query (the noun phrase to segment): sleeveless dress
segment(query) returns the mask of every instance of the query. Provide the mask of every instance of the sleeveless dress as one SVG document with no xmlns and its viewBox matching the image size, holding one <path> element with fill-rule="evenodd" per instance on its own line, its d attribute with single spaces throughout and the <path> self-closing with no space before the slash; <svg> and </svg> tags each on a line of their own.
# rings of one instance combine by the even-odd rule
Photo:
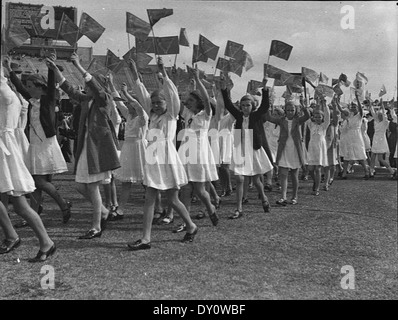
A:
<svg viewBox="0 0 398 320">
<path fill-rule="evenodd" d="M 346 153 L 344 156 L 344 160 L 366 160 L 367 156 L 366 157 L 365 146 L 361 132 L 362 118 L 358 112 L 356 115 L 351 114 L 348 119 L 347 134 L 346 149 Z"/>
<path fill-rule="evenodd" d="M 372 150 L 371 148 L 372 153 L 383 154 L 389 152 L 389 149 L 386 136 L 386 131 L 389 125 L 389 121 L 384 117 L 383 121 L 379 121 L 379 120 L 375 118 L 374 121 L 374 126 L 375 132 L 373 137 Z"/>
</svg>

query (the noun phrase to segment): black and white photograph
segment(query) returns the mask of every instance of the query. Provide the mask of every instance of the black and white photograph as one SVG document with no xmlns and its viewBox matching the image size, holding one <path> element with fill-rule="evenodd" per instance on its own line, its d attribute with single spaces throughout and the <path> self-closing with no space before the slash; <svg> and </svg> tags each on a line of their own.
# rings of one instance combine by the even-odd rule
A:
<svg viewBox="0 0 398 320">
<path fill-rule="evenodd" d="M 129 308 L 148 318 L 186 318 L 227 316 L 252 319 L 264 311 L 263 300 L 398 300 L 397 134 L 398 5 L 396 1 L 340 1 L 84 0 L 23 0 L 1 2 L 0 191 L 0 300 L 130 300 Z"/>
</svg>

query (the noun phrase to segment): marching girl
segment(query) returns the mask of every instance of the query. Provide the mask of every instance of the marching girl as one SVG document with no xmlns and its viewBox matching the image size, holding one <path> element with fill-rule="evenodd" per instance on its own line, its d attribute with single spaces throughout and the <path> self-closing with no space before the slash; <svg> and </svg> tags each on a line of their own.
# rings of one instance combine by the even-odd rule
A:
<svg viewBox="0 0 398 320">
<path fill-rule="evenodd" d="M 263 115 L 266 114 L 270 107 L 268 90 L 263 89 L 261 106 L 256 110 L 253 110 L 256 104 L 254 98 L 250 95 L 243 96 L 240 101 L 240 110 L 235 109 L 230 97 L 230 90 L 227 89 L 226 78 L 222 73 L 220 77 L 221 83 L 221 90 L 225 107 L 236 120 L 234 139 L 234 146 L 235 148 L 233 156 L 232 169 L 235 174 L 237 182 L 237 207 L 234 213 L 229 218 L 234 219 L 240 218 L 243 214 L 242 210 L 243 188 L 244 180 L 252 177 L 262 202 L 264 212 L 270 212 L 270 205 L 267 197 L 264 192 L 264 187 L 261 181 L 261 176 L 274 168 L 265 151 L 263 145 L 265 137 L 263 126 Z"/>
<path fill-rule="evenodd" d="M 121 101 L 116 101 L 117 106 L 123 116 L 126 120 L 125 129 L 124 142 L 122 148 L 120 157 L 121 167 L 115 171 L 115 178 L 122 182 L 122 187 L 118 209 L 115 216 L 111 215 L 107 218 L 114 220 L 122 219 L 125 207 L 128 201 L 133 183 L 142 183 L 144 175 L 145 151 L 145 138 L 148 127 L 148 115 L 134 98 L 127 92 L 127 86 L 124 82 L 121 89 L 123 94 L 127 99 L 127 103 L 125 104 Z M 115 98 L 120 98 L 119 94 L 116 90 L 113 81 L 112 76 L 110 76 L 110 85 L 112 92 L 112 96 Z"/>
<path fill-rule="evenodd" d="M 369 168 L 366 163 L 366 157 L 365 146 L 362 135 L 361 130 L 363 114 L 363 110 L 356 91 L 355 93 L 358 105 L 352 103 L 350 108 L 350 112 L 348 117 L 346 121 L 347 130 L 345 144 L 342 154 L 344 159 L 342 179 L 347 179 L 347 172 L 348 166 L 350 161 L 358 161 L 362 166 L 365 172 L 365 179 L 369 179 L 370 175 Z M 342 110 L 340 106 L 339 101 L 336 101 L 338 107 L 341 112 Z"/>
<path fill-rule="evenodd" d="M 287 194 L 288 174 L 290 169 L 293 186 L 293 192 L 292 199 L 290 203 L 294 205 L 298 203 L 299 171 L 305 164 L 304 154 L 301 131 L 301 126 L 310 118 L 308 110 L 306 106 L 306 102 L 301 97 L 300 102 L 303 109 L 303 115 L 299 117 L 298 114 L 298 107 L 291 101 L 287 101 L 285 105 L 285 112 L 286 116 L 283 118 L 276 118 L 268 114 L 266 119 L 269 121 L 280 126 L 280 133 L 279 142 L 276 160 L 279 170 L 279 177 L 281 185 L 281 199 L 275 202 L 279 205 L 284 206 L 288 205 L 287 198 Z"/>
<path fill-rule="evenodd" d="M 166 73 L 162 60 L 159 57 L 158 64 L 163 79 L 159 82 L 160 89 L 153 92 L 150 96 L 150 105 L 148 105 L 144 96 L 146 89 L 141 91 L 136 91 L 140 101 L 145 101 L 141 105 L 148 110 L 149 116 L 149 122 L 147 138 L 148 144 L 145 154 L 144 179 L 144 184 L 146 188 L 143 223 L 143 233 L 142 238 L 132 243 L 127 244 L 130 250 L 145 250 L 151 248 L 151 231 L 155 202 L 160 190 L 164 190 L 169 204 L 182 218 L 186 226 L 186 233 L 181 242 L 192 242 L 197 234 L 198 228 L 192 221 L 186 208 L 182 202 L 178 199 L 178 192 L 181 187 L 188 183 L 187 176 L 173 141 L 175 136 L 177 119 L 180 109 L 180 101 L 177 89 Z"/>
<path fill-rule="evenodd" d="M 93 205 L 93 214 L 91 228 L 83 235 L 78 239 L 90 239 L 101 237 L 104 226 L 104 220 L 101 216 L 107 217 L 109 212 L 102 204 L 100 189 L 100 184 L 109 183 L 111 179 L 111 171 L 120 167 L 119 158 L 117 152 L 117 138 L 112 124 L 109 117 L 110 105 L 108 101 L 109 97 L 96 79 L 85 70 L 80 64 L 78 55 L 74 52 L 70 58 L 78 71 L 82 74 L 86 83 L 85 92 L 87 93 L 82 93 L 74 88 L 63 76 L 53 61 L 47 60 L 48 65 L 54 72 L 62 90 L 66 92 L 71 98 L 81 103 L 81 110 L 78 133 L 78 143 L 75 160 L 75 180 L 78 184 L 76 189 Z"/>
<path fill-rule="evenodd" d="M 326 101 L 324 97 L 321 97 L 320 101 L 322 109 L 323 110 L 317 109 L 314 110 L 312 119 L 308 120 L 307 124 L 310 131 L 310 139 L 308 147 L 307 158 L 309 172 L 314 182 L 313 187 L 313 195 L 319 196 L 319 190 L 321 182 L 321 169 L 328 166 L 327 157 L 327 145 L 325 136 L 330 123 L 330 113 L 326 105 Z"/>
<path fill-rule="evenodd" d="M 21 101 L 8 85 L 3 72 L 3 66 L 0 66 L 1 70 L 0 79 L 0 182 L 0 194 L 6 194 L 11 197 L 16 213 L 26 220 L 35 233 L 39 241 L 39 245 L 40 249 L 35 257 L 28 260 L 30 262 L 42 262 L 46 260 L 56 252 L 56 244 L 50 239 L 42 222 L 39 216 L 29 205 L 24 195 L 33 192 L 35 188 L 35 181 L 34 181 L 25 165 L 22 153 L 15 135 L 22 107 Z M 21 240 L 15 231 L 8 216 L 5 206 L 0 201 L 0 225 L 3 231 L 5 238 L 0 245 L 0 254 L 6 254 L 15 249 L 21 244 Z M 8 70 L 9 61 L 5 61 Z"/>
<path fill-rule="evenodd" d="M 330 187 L 334 180 L 334 176 L 336 167 L 339 164 L 338 159 L 338 128 L 339 114 L 337 110 L 337 106 L 334 98 L 331 105 L 333 109 L 330 116 L 331 118 L 329 126 L 326 132 L 327 155 L 327 165 L 324 169 L 325 175 L 325 181 L 324 190 L 328 191 Z M 330 112 L 328 109 L 326 112 Z"/>
<path fill-rule="evenodd" d="M 62 212 L 63 222 L 67 223 L 71 216 L 71 209 L 72 205 L 70 201 L 65 201 L 51 182 L 53 174 L 61 173 L 67 171 L 67 166 L 56 137 L 55 118 L 55 88 L 54 73 L 49 69 L 47 82 L 41 74 L 35 74 L 31 75 L 27 78 L 26 87 L 11 69 L 10 61 L 6 59 L 6 67 L 10 74 L 10 79 L 16 89 L 29 103 L 28 120 L 30 143 L 28 151 L 28 159 L 27 166 L 32 175 L 36 185 L 36 189 L 31 196 L 31 204 L 37 213 L 41 205 L 42 195 L 43 190 L 56 201 Z M 52 59 L 56 59 L 53 54 Z"/>
<path fill-rule="evenodd" d="M 398 122 L 398 118 L 394 108 L 394 104 L 392 102 L 392 105 L 387 107 L 391 110 L 390 111 L 392 119 L 393 122 L 397 124 Z M 398 155 L 398 138 L 396 142 L 395 152 L 393 156 L 394 160 L 395 158 L 396 163 L 398 163 L 397 161 Z M 393 179 L 397 179 L 397 170 L 394 171 Z M 398 125 L 397 127 L 397 135 L 398 133 Z"/>
<path fill-rule="evenodd" d="M 219 219 L 216 212 L 216 206 L 212 204 L 210 196 L 206 189 L 206 183 L 218 180 L 216 164 L 208 137 L 208 132 L 212 115 L 212 111 L 208 94 L 203 84 L 199 78 L 199 71 L 191 68 L 188 70 L 193 74 L 195 82 L 199 89 L 190 92 L 181 113 L 185 121 L 185 126 L 184 135 L 178 153 L 183 162 L 185 171 L 188 179 L 190 183 L 182 188 L 182 200 L 189 212 L 192 190 L 193 188 L 194 193 L 202 202 L 206 207 L 210 220 L 215 227 Z"/>
<path fill-rule="evenodd" d="M 380 101 L 380 110 L 376 113 L 371 102 L 369 107 L 371 114 L 374 119 L 374 126 L 375 132 L 373 137 L 371 162 L 370 170 L 371 177 L 373 177 L 375 172 L 375 161 L 377 157 L 380 164 L 384 166 L 388 169 L 390 173 L 392 178 L 394 174 L 394 169 L 390 165 L 388 158 L 385 161 L 383 158 L 384 155 L 389 152 L 389 149 L 387 141 L 386 132 L 389 124 L 383 104 L 382 99 Z"/>
<path fill-rule="evenodd" d="M 365 146 L 365 150 L 367 157 L 367 164 L 370 165 L 371 163 L 370 153 L 371 151 L 371 144 L 369 136 L 367 132 L 368 130 L 368 120 L 366 116 L 365 115 L 362 119 L 361 131 Z M 367 105 L 364 101 L 364 105 L 366 106 Z"/>
</svg>

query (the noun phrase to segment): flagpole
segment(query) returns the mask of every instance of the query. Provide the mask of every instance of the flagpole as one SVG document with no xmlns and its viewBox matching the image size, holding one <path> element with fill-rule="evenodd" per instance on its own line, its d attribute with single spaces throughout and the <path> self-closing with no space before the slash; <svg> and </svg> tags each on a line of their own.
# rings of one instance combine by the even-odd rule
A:
<svg viewBox="0 0 398 320">
<path fill-rule="evenodd" d="M 178 53 L 177 55 L 176 53 L 174 61 L 174 66 L 176 66 L 177 57 Z"/>
<path fill-rule="evenodd" d="M 156 40 L 152 24 L 151 27 L 151 29 L 153 37 L 154 48 L 155 52 L 155 57 L 156 61 L 158 60 L 158 56 L 157 51 L 158 53 L 157 47 Z"/>
<path fill-rule="evenodd" d="M 127 34 L 128 42 L 128 44 L 129 52 L 131 48 L 130 43 L 130 37 L 128 32 L 126 32 Z"/>
</svg>

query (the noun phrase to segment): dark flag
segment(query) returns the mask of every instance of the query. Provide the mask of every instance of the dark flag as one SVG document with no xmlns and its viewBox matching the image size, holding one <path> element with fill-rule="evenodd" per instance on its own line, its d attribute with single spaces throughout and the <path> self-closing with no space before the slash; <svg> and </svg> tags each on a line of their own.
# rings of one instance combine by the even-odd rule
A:
<svg viewBox="0 0 398 320">
<path fill-rule="evenodd" d="M 122 62 L 112 51 L 108 49 L 107 51 L 105 65 L 108 69 L 116 73 L 121 66 L 121 62 Z"/>
<path fill-rule="evenodd" d="M 185 46 L 189 47 L 189 43 L 185 28 L 181 28 L 180 31 L 179 41 L 179 45 L 184 46 Z"/>
<path fill-rule="evenodd" d="M 73 47 L 76 43 L 79 38 L 80 39 L 81 35 L 79 32 L 79 28 L 64 12 L 59 26 L 59 35 Z"/>
<path fill-rule="evenodd" d="M 168 9 L 164 8 L 162 9 L 147 9 L 148 17 L 149 17 L 150 25 L 152 26 L 156 23 L 161 19 L 165 17 L 169 16 L 173 14 L 173 9 Z"/>
<path fill-rule="evenodd" d="M 154 53 L 158 55 L 164 55 L 179 54 L 179 41 L 178 36 L 171 36 L 169 37 L 148 37 L 145 41 L 141 41 L 138 39 L 136 39 L 136 44 L 137 52 L 148 53 Z"/>
<path fill-rule="evenodd" d="M 229 60 L 225 59 L 226 58 L 219 57 L 216 65 L 216 69 L 218 69 L 224 72 L 224 73 L 228 73 L 230 70 Z"/>
<path fill-rule="evenodd" d="M 80 19 L 79 29 L 81 34 L 82 34 L 89 38 L 94 43 L 98 40 L 105 30 L 105 28 L 90 16 L 84 12 L 83 12 Z"/>
<path fill-rule="evenodd" d="M 12 49 L 12 48 L 21 46 L 26 40 L 30 38 L 30 36 L 26 30 L 20 24 L 17 20 L 13 19 L 11 19 L 9 26 L 6 32 L 6 45 L 8 50 Z"/>
<path fill-rule="evenodd" d="M 272 40 L 271 44 L 270 53 L 271 56 L 275 56 L 285 60 L 288 60 L 290 56 L 291 52 L 293 48 L 292 46 L 281 41 L 277 40 Z"/>
<path fill-rule="evenodd" d="M 143 41 L 146 40 L 151 30 L 151 25 L 147 22 L 128 12 L 126 12 L 126 32 L 131 34 L 135 36 L 138 39 Z"/>
<path fill-rule="evenodd" d="M 213 60 L 215 60 L 217 56 L 218 53 L 219 47 L 215 45 L 209 40 L 208 39 L 201 35 L 199 35 L 199 52 L 203 55 Z"/>
<path fill-rule="evenodd" d="M 233 58 L 237 60 L 241 60 L 243 55 L 243 51 L 244 45 L 228 40 L 227 43 L 224 55 L 228 57 Z"/>
<path fill-rule="evenodd" d="M 193 47 L 193 53 L 192 64 L 193 64 L 200 61 L 205 62 L 207 62 L 208 61 L 208 57 L 204 55 L 200 52 L 199 47 L 198 45 L 194 44 Z"/>
<path fill-rule="evenodd" d="M 153 58 L 149 55 L 145 53 L 141 52 L 136 52 L 136 48 L 134 47 L 128 51 L 123 57 L 123 58 L 127 63 L 130 58 L 134 60 L 135 61 L 138 68 L 145 68 Z"/>
</svg>

